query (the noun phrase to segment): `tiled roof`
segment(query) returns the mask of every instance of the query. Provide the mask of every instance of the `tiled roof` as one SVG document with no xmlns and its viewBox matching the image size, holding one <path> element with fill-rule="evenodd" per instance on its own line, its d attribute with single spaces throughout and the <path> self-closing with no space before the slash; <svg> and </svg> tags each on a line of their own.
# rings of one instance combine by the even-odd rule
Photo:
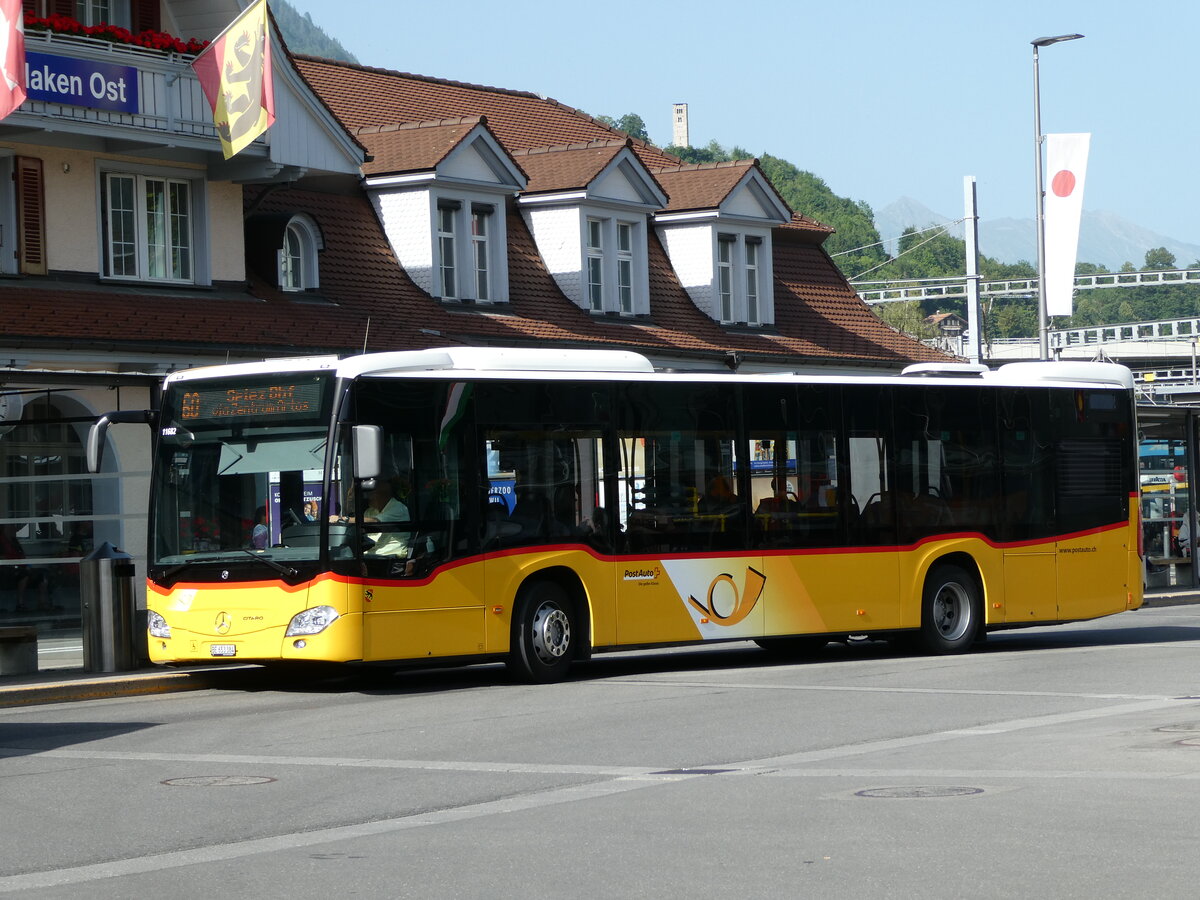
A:
<svg viewBox="0 0 1200 900">
<path fill-rule="evenodd" d="M 775 231 L 776 318 L 787 324 L 775 332 L 724 329 L 695 307 L 675 275 L 654 232 L 649 234 L 651 316 L 632 320 L 592 316 L 566 299 L 549 273 L 514 202 L 510 201 L 508 220 L 510 303 L 476 307 L 439 303 L 420 290 L 399 266 L 366 195 L 284 189 L 259 199 L 250 188 L 247 199 L 261 213 L 307 213 L 320 223 L 324 240 L 319 297 L 285 293 L 253 278 L 249 292 L 123 290 L 114 286 L 73 286 L 33 280 L 5 285 L 0 310 L 0 330 L 9 345 L 127 348 L 161 351 L 223 348 L 235 353 L 270 355 L 419 348 L 457 342 L 523 345 L 551 342 L 564 346 L 615 347 L 718 361 L 730 350 L 792 364 L 847 361 L 894 366 L 911 361 L 944 360 L 945 356 L 885 326 L 855 295 L 821 248 L 800 231 Z"/>
<path fill-rule="evenodd" d="M 570 145 L 517 151 L 512 154 L 515 160 L 530 177 L 526 192 L 533 193 L 564 190 L 587 187 L 621 150 L 632 145 L 630 140 L 606 140 Z"/>
<path fill-rule="evenodd" d="M 521 216 L 511 204 L 508 219 L 510 304 L 470 309 L 443 305 L 420 293 L 405 277 L 404 305 L 415 302 L 418 308 L 387 316 L 387 328 L 405 321 L 446 322 L 428 328 L 466 340 L 515 343 L 553 341 L 562 344 L 624 346 L 655 352 L 719 357 L 729 350 L 798 364 L 847 360 L 892 365 L 913 361 L 945 359 L 944 355 L 887 326 L 861 301 L 819 244 L 832 230 L 799 213 L 775 231 L 774 252 L 776 329 L 728 329 L 697 309 L 676 276 L 655 233 L 649 235 L 650 316 L 642 321 L 593 317 L 566 298 L 547 270 Z M 343 123 L 353 129 L 385 123 L 437 120 L 449 115 L 486 116 L 488 127 L 530 177 L 529 192 L 585 187 L 619 150 L 627 136 L 571 108 L 535 94 L 444 80 L 300 56 L 295 64 Z M 719 204 L 755 162 L 691 166 L 653 146 L 633 139 L 628 145 L 671 197 L 668 209 L 708 208 Z M 403 346 L 401 333 L 385 336 L 372 325 L 372 333 L 389 345 Z M 357 265 L 354 277 L 371 279 L 370 269 Z"/>
<path fill-rule="evenodd" d="M 773 232 L 775 328 L 724 328 L 696 307 L 680 283 L 653 228 L 647 233 L 651 314 L 633 319 L 593 316 L 567 299 L 546 267 L 514 199 L 509 199 L 507 220 L 510 303 L 489 306 L 440 302 L 419 289 L 400 266 L 366 193 L 248 187 L 245 202 L 260 215 L 306 213 L 320 224 L 325 247 L 320 256 L 320 290 L 316 296 L 284 293 L 251 274 L 249 288 L 206 291 L 28 279 L 4 284 L 0 328 L 10 346 L 213 350 L 215 346 L 243 356 L 422 348 L 442 343 L 541 344 L 617 347 L 718 362 L 732 349 L 765 361 L 791 365 L 848 362 L 891 366 L 946 357 L 885 325 L 864 305 L 819 244 L 830 230 L 798 214 Z M 539 96 L 300 57 L 296 65 L 332 111 L 377 156 L 368 172 L 392 172 L 432 167 L 486 116 L 486 127 L 529 174 L 531 190 L 585 186 L 626 144 L 650 170 L 671 170 L 656 177 L 675 180 L 672 203 L 710 203 L 747 171 L 744 164 L 689 168 L 654 146 L 633 140 L 573 109 Z M 565 151 L 528 152 L 566 145 Z"/>
<path fill-rule="evenodd" d="M 665 211 L 715 209 L 724 201 L 741 180 L 756 165 L 753 159 L 704 165 L 680 165 L 656 169 L 654 174 L 670 197 Z"/>
<path fill-rule="evenodd" d="M 487 122 L 484 116 L 465 117 L 399 125 L 362 126 L 353 132 L 373 158 L 362 166 L 364 175 L 376 175 L 429 170 L 435 168 L 458 143 L 477 126 Z"/>
<path fill-rule="evenodd" d="M 510 152 L 549 146 L 615 139 L 625 140 L 628 136 L 554 100 L 532 93 L 470 84 L 298 55 L 294 63 L 338 118 L 351 131 L 365 125 L 436 120 L 452 111 L 464 116 L 486 115 L 489 126 Z M 653 146 L 634 139 L 634 151 L 650 167 L 676 165 L 680 161 Z"/>
</svg>

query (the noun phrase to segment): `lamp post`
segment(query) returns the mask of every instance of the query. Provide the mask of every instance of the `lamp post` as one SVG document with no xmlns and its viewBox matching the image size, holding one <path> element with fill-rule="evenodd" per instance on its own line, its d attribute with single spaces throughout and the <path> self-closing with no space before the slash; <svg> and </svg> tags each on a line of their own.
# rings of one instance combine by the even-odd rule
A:
<svg viewBox="0 0 1200 900">
<path fill-rule="evenodd" d="M 1032 41 L 1033 55 L 1036 195 L 1036 229 L 1037 251 L 1039 359 L 1049 359 L 1047 301 L 1045 279 L 1044 200 L 1042 149 L 1043 137 L 1040 123 L 1039 49 L 1056 43 L 1084 38 L 1080 33 L 1037 38 Z"/>
</svg>

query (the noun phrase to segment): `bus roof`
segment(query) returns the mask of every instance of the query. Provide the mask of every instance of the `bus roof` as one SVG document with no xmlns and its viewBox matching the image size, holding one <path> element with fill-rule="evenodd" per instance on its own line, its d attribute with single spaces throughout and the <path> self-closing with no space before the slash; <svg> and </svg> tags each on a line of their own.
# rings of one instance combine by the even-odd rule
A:
<svg viewBox="0 0 1200 900">
<path fill-rule="evenodd" d="M 339 359 L 333 356 L 277 359 L 199 368 L 172 373 L 166 383 L 216 377 L 262 375 L 288 372 L 329 371 L 344 379 L 365 376 L 419 376 L 424 373 L 472 373 L 485 377 L 512 375 L 543 378 L 638 379 L 657 373 L 663 379 L 685 381 L 803 381 L 815 383 L 895 384 L 912 383 L 958 386 L 981 383 L 997 386 L 1049 384 L 1110 387 L 1133 390 L 1133 376 L 1126 367 L 1111 363 L 1075 362 L 1015 362 L 990 371 L 985 366 L 959 363 L 943 363 L 909 366 L 902 374 L 843 376 L 789 372 L 741 374 L 713 372 L 658 372 L 648 358 L 633 351 L 484 347 L 461 346 L 364 354 Z"/>
</svg>

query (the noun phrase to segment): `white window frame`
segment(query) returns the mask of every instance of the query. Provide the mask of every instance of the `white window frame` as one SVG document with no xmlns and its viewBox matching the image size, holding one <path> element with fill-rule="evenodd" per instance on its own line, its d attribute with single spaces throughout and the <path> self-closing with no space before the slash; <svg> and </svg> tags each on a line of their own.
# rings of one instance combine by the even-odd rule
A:
<svg viewBox="0 0 1200 900">
<path fill-rule="evenodd" d="M 132 22 L 129 0 L 75 0 L 75 19 L 82 24 L 89 27 L 105 23 L 130 29 Z M 107 15 L 98 7 L 107 6 L 108 10 Z"/>
<path fill-rule="evenodd" d="M 593 210 L 582 210 L 582 257 L 581 274 L 583 307 L 595 314 L 615 313 L 624 316 L 646 315 L 649 311 L 648 266 L 646 242 L 647 226 L 645 218 L 621 212 Z"/>
<path fill-rule="evenodd" d="M 717 237 L 716 268 L 716 282 L 717 316 L 719 322 L 726 323 L 735 322 L 735 263 L 738 245 L 737 236 L 720 232 Z"/>
<path fill-rule="evenodd" d="M 102 273 L 105 278 L 183 284 L 194 284 L 202 281 L 197 236 L 199 232 L 196 210 L 204 195 L 197 196 L 194 180 L 174 174 L 110 170 L 101 175 L 103 255 Z M 133 186 L 131 234 L 121 231 L 122 244 L 131 244 L 133 248 L 133 271 L 116 272 L 118 258 L 114 253 L 114 226 L 117 220 L 112 205 L 114 186 L 119 183 L 127 183 Z M 160 184 L 165 201 L 163 230 L 152 236 L 149 225 L 150 209 L 147 203 L 147 189 L 153 184 Z M 184 218 L 183 243 L 174 244 L 174 219 Z M 174 257 L 177 250 L 186 251 L 186 268 L 176 268 Z M 186 199 L 182 213 L 177 199 L 181 191 Z M 155 236 L 164 237 L 166 244 L 151 243 Z M 160 263 L 166 267 L 156 274 L 151 271 Z M 161 248 L 158 252 L 151 253 L 154 247 Z"/>
<path fill-rule="evenodd" d="M 589 216 L 586 220 L 585 232 L 586 236 L 585 273 L 586 296 L 589 308 L 595 312 L 603 312 L 605 307 L 604 244 L 605 220 Z"/>
<path fill-rule="evenodd" d="M 432 295 L 447 300 L 492 304 L 507 301 L 507 246 L 503 199 L 493 196 L 474 196 L 457 191 L 452 193 L 436 192 L 432 194 Z M 477 234 L 476 226 L 482 220 L 485 234 Z"/>
<path fill-rule="evenodd" d="M 320 231 L 314 220 L 303 214 L 297 214 L 290 219 L 284 230 L 282 245 L 277 252 L 278 282 L 280 289 L 286 292 L 298 292 L 313 291 L 319 289 L 319 251 L 324 249 Z"/>
<path fill-rule="evenodd" d="M 774 324 L 773 279 L 769 230 L 714 226 L 713 247 L 712 317 L 721 324 L 757 327 Z M 728 250 L 727 258 L 723 258 L 723 250 Z"/>
<path fill-rule="evenodd" d="M 473 267 L 475 298 L 483 303 L 491 300 L 490 284 L 490 257 L 489 242 L 495 210 L 489 205 L 473 204 L 471 210 L 471 255 Z"/>
<path fill-rule="evenodd" d="M 760 266 L 762 243 L 761 239 L 754 237 L 748 236 L 743 239 L 743 248 L 745 263 L 744 270 L 746 306 L 746 324 L 751 325 L 762 325 L 760 300 L 761 292 Z"/>
<path fill-rule="evenodd" d="M 457 232 L 461 230 L 460 223 L 462 204 L 457 201 L 439 200 L 436 206 L 434 226 L 437 280 L 440 290 L 440 296 L 447 299 L 457 299 L 461 271 L 458 260 L 458 249 Z"/>
</svg>

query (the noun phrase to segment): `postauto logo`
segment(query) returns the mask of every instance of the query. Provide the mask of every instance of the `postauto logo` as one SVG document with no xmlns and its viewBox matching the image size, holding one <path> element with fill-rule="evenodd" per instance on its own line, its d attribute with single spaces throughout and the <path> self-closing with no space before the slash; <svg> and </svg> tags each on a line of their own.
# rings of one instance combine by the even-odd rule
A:
<svg viewBox="0 0 1200 900">
<path fill-rule="evenodd" d="M 766 582 L 765 575 L 751 567 L 747 567 L 744 584 L 740 591 L 733 577 L 727 573 L 718 574 L 710 583 L 705 601 L 701 602 L 693 595 L 689 595 L 688 601 L 694 609 L 709 621 L 722 626 L 733 626 L 744 620 L 754 608 L 761 596 Z"/>
</svg>

